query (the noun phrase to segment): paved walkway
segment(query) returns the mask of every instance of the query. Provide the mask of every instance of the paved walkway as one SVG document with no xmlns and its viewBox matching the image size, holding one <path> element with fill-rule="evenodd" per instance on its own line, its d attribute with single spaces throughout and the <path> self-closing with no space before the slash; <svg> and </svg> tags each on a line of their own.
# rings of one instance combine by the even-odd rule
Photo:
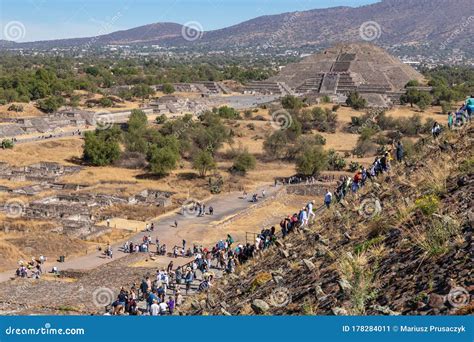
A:
<svg viewBox="0 0 474 342">
<path fill-rule="evenodd" d="M 214 208 L 214 215 L 206 215 L 202 217 L 196 217 L 192 215 L 183 215 L 180 208 L 171 213 L 165 214 L 157 219 L 153 220 L 155 228 L 154 232 L 140 232 L 129 238 L 128 241 L 138 242 L 142 241 L 145 235 L 150 235 L 153 243 L 158 236 L 161 244 L 166 243 L 168 252 L 172 251 L 173 245 L 182 246 L 182 239 L 187 240 L 187 246 L 192 246 L 193 241 L 191 238 L 187 239 L 188 234 L 195 236 L 202 236 L 201 240 L 205 240 L 205 234 L 240 213 L 253 207 L 256 204 L 242 198 L 242 192 L 233 192 L 214 196 L 205 202 L 206 210 L 211 206 Z M 102 253 L 98 251 L 82 256 L 70 259 L 63 263 L 59 263 L 55 261 L 47 262 L 44 266 L 44 271 L 50 271 L 54 265 L 60 270 L 72 269 L 77 270 L 85 270 L 92 269 L 128 255 L 120 250 L 124 243 L 120 242 L 112 245 L 113 253 L 113 259 L 107 258 Z M 280 190 L 281 186 L 276 187 L 268 185 L 257 189 L 254 192 L 260 195 L 265 188 L 267 198 L 270 198 Z M 13 277 L 15 270 L 0 273 L 0 282 L 6 281 Z M 176 260 L 188 262 L 188 259 L 179 258 Z M 223 233 L 223 240 L 226 236 L 225 230 Z M 175 220 L 178 224 L 178 227 L 175 226 Z M 252 192 L 249 192 L 249 199 Z"/>
</svg>

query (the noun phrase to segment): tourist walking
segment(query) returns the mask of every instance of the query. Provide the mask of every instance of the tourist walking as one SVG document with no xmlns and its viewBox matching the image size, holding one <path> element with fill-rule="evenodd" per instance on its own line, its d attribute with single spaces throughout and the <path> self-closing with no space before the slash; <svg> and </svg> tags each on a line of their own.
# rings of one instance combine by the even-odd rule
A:
<svg viewBox="0 0 474 342">
<path fill-rule="evenodd" d="M 332 193 L 327 189 L 326 188 L 326 193 L 324 197 L 324 204 L 326 205 L 327 209 L 329 209 L 332 201 Z"/>
<path fill-rule="evenodd" d="M 401 141 L 398 141 L 396 148 L 396 156 L 397 162 L 401 162 L 403 161 L 404 153 L 404 149 L 402 144 Z"/>
</svg>

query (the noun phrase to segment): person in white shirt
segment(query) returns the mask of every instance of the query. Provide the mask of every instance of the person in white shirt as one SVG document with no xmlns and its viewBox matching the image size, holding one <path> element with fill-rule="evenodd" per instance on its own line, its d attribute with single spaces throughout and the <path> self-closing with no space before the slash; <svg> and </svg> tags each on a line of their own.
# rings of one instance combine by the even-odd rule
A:
<svg viewBox="0 0 474 342">
<path fill-rule="evenodd" d="M 153 316 L 158 316 L 160 312 L 160 306 L 158 304 L 156 299 L 155 299 L 152 304 L 150 309 L 152 317 Z"/>
<path fill-rule="evenodd" d="M 314 212 L 313 213 L 313 208 L 315 201 L 314 200 L 310 201 L 307 205 L 308 213 L 308 221 L 311 221 L 311 218 L 315 219 L 316 216 Z"/>
<path fill-rule="evenodd" d="M 332 201 L 332 193 L 328 190 L 326 190 L 326 193 L 324 198 L 324 202 L 327 208 L 329 209 Z"/>
<path fill-rule="evenodd" d="M 165 315 L 167 312 L 168 307 L 166 303 L 167 302 L 161 302 L 159 305 L 160 313 L 161 315 Z"/>
</svg>

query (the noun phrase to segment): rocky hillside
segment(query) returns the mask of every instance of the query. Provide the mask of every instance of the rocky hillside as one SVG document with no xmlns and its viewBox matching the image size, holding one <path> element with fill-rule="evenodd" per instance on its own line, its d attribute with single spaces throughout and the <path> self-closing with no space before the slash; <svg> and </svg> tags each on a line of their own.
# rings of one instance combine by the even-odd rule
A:
<svg viewBox="0 0 474 342">
<path fill-rule="evenodd" d="M 338 7 L 258 17 L 227 28 L 205 32 L 200 39 L 183 39 L 181 32 L 182 25 L 167 23 L 152 24 L 91 38 L 71 39 L 16 44 L 17 47 L 30 48 L 47 47 L 113 44 L 156 44 L 183 47 L 199 47 L 207 49 L 231 49 L 237 47 L 265 48 L 270 47 L 296 48 L 305 46 L 326 47 L 335 43 L 361 40 L 360 28 L 365 23 L 364 35 L 384 46 L 396 46 L 400 45 L 413 46 L 423 45 L 438 50 L 440 46 L 457 47 L 467 51 L 473 47 L 468 42 L 474 33 L 474 8 L 471 0 L 385 0 L 374 4 L 355 8 L 349 7 Z M 0 43 L 1 48 L 9 45 Z M 201 36 L 190 33 L 194 37 Z"/>
<path fill-rule="evenodd" d="M 474 9 L 470 0 L 456 0 L 447 2 L 440 0 L 386 0 L 375 4 L 356 8 L 346 7 L 340 7 L 288 13 L 278 15 L 261 17 L 227 28 L 206 33 L 198 44 L 208 44 L 214 47 L 267 45 L 272 46 L 299 47 L 308 45 L 321 46 L 328 46 L 340 42 L 361 40 L 359 29 L 363 23 L 367 23 L 367 29 L 365 33 L 369 39 L 379 37 L 376 41 L 381 44 L 392 46 L 398 44 L 430 44 L 439 47 L 441 43 L 449 39 L 448 45 L 464 48 L 466 38 L 474 34 L 474 25 L 469 25 L 469 17 L 474 15 Z M 468 22 L 465 28 L 459 33 L 462 22 Z M 372 21 L 377 23 L 379 27 L 369 24 Z"/>
<path fill-rule="evenodd" d="M 472 314 L 474 306 L 471 299 L 474 292 L 472 281 L 472 237 L 474 218 L 474 160 L 472 144 L 474 129 L 470 128 L 461 133 L 447 133 L 438 141 L 426 140 L 418 146 L 421 152 L 405 166 L 397 166 L 390 175 L 381 176 L 361 193 L 325 212 L 315 225 L 280 241 L 261 255 L 238 268 L 236 272 L 219 280 L 208 294 L 197 294 L 183 313 L 190 314 L 244 315 L 248 314 L 331 315 L 398 314 L 409 315 Z"/>
</svg>

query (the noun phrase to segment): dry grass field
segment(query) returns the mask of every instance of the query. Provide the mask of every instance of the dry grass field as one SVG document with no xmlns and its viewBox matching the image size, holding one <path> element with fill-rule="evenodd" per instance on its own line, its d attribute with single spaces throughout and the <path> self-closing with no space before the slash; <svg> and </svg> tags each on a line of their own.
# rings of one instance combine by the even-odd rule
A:
<svg viewBox="0 0 474 342">
<path fill-rule="evenodd" d="M 11 104 L 4 105 L 0 105 L 0 119 L 14 118 L 29 117 L 36 117 L 44 115 L 44 113 L 39 110 L 34 104 L 35 103 L 9 103 Z M 12 105 L 21 106 L 23 107 L 23 111 L 19 112 L 13 111 L 8 111 L 8 108 Z"/>
</svg>

